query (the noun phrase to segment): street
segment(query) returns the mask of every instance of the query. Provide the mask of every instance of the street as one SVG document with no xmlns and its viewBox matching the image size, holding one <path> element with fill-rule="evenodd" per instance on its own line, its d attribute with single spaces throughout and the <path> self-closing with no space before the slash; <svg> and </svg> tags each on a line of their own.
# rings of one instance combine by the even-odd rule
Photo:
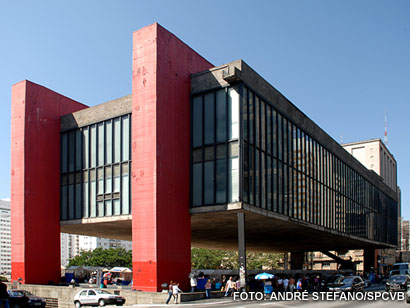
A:
<svg viewBox="0 0 410 308">
<path fill-rule="evenodd" d="M 316 301 L 311 293 L 308 299 L 281 301 L 268 299 L 256 300 L 254 296 L 254 300 L 241 300 L 238 296 L 235 301 L 233 297 L 227 298 L 220 298 L 210 299 L 192 302 L 187 302 L 179 304 L 178 306 L 188 307 L 205 307 L 210 308 L 225 307 L 245 308 L 258 307 L 264 308 L 275 307 L 279 307 L 283 308 L 288 307 L 314 308 L 321 307 L 326 308 L 330 307 L 341 308 L 359 307 L 363 308 L 392 307 L 410 307 L 403 298 L 404 298 L 404 293 L 398 295 L 398 292 L 394 293 L 389 293 L 382 290 L 372 290 L 364 293 L 374 292 L 371 298 L 374 298 L 376 294 L 381 295 L 385 298 L 395 298 L 395 300 L 384 300 L 380 298 L 377 300 L 349 300 L 335 299 L 334 294 L 330 293 L 330 297 L 335 300 L 321 300 L 321 294 L 316 297 Z M 176 306 L 175 304 L 165 305 L 167 304 L 151 305 L 141 304 L 128 307 L 153 307 Z M 363 293 L 358 298 L 363 298 Z M 323 294 L 323 298 L 326 298 L 326 294 Z"/>
</svg>

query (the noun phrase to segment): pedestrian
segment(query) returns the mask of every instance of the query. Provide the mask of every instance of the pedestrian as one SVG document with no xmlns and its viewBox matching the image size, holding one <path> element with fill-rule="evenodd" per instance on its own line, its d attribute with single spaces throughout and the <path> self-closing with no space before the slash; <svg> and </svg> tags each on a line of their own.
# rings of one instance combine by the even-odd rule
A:
<svg viewBox="0 0 410 308">
<path fill-rule="evenodd" d="M 212 280 L 208 279 L 205 285 L 206 296 L 208 299 L 211 298 L 211 292 L 212 286 L 211 281 Z"/>
<path fill-rule="evenodd" d="M 229 295 L 227 294 L 231 294 L 234 290 L 236 285 L 233 281 L 231 276 L 227 282 L 226 281 L 225 291 L 225 295 L 224 295 L 225 297 Z"/>
<path fill-rule="evenodd" d="M 300 277 L 297 282 L 296 287 L 297 291 L 302 292 L 302 288 L 303 290 L 302 285 L 302 280 Z"/>
<path fill-rule="evenodd" d="M 191 292 L 195 292 L 197 285 L 197 277 L 195 272 L 193 272 L 192 274 L 191 272 L 190 278 Z"/>
<path fill-rule="evenodd" d="M 285 278 L 283 280 L 283 287 L 285 292 L 289 291 L 288 290 L 289 280 L 287 276 L 285 276 Z"/>
<path fill-rule="evenodd" d="M 166 300 L 166 304 L 168 304 L 173 294 L 173 281 L 171 280 L 168 286 L 168 299 Z"/>
<path fill-rule="evenodd" d="M 236 291 L 240 292 L 240 288 L 241 286 L 239 277 L 236 281 L 235 286 Z"/>
<path fill-rule="evenodd" d="M 183 291 L 179 288 L 179 283 L 177 283 L 175 282 L 172 287 L 172 296 L 174 297 L 174 301 L 176 305 L 177 304 L 178 298 L 178 293 Z"/>
<path fill-rule="evenodd" d="M 292 277 L 290 277 L 289 282 L 289 286 L 288 284 L 289 288 L 289 291 L 292 292 L 294 291 L 295 287 L 295 279 Z"/>
<path fill-rule="evenodd" d="M 0 306 L 2 306 L 5 308 L 10 308 L 9 301 L 9 295 L 7 291 L 7 285 L 5 284 L 0 280 Z"/>
</svg>

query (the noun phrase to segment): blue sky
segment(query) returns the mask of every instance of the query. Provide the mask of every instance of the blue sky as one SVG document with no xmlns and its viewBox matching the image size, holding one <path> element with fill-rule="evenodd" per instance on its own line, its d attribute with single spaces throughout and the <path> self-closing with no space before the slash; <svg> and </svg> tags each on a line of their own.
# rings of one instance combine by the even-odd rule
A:
<svg viewBox="0 0 410 308">
<path fill-rule="evenodd" d="M 242 58 L 337 141 L 350 142 L 383 137 L 385 112 L 387 112 L 389 148 L 398 162 L 398 181 L 402 191 L 402 215 L 410 220 L 410 165 L 408 161 L 410 154 L 410 130 L 408 126 L 410 118 L 410 1 L 345 0 L 341 1 L 191 1 L 23 1 L 0 1 L 0 136 L 3 148 L 0 154 L 0 198 L 10 197 L 10 105 L 12 84 L 27 79 L 91 106 L 131 93 L 132 32 L 156 21 L 172 32 L 216 66 Z"/>
</svg>

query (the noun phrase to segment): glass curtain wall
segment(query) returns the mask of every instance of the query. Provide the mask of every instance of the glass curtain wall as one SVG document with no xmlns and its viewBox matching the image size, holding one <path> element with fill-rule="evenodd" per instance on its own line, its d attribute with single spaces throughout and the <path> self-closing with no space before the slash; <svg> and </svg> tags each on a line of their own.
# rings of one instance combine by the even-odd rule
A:
<svg viewBox="0 0 410 308">
<path fill-rule="evenodd" d="M 192 199 L 191 203 L 193 207 L 208 205 L 223 204 L 235 202 L 239 201 L 239 135 L 240 97 L 238 87 L 226 88 L 192 97 Z"/>
<path fill-rule="evenodd" d="M 131 213 L 130 183 L 131 157 L 130 147 L 131 121 L 131 114 L 114 118 L 66 132 L 61 134 L 61 220 L 67 220 L 127 214 Z"/>
<path fill-rule="evenodd" d="M 249 204 L 303 221 L 360 237 L 388 243 L 395 244 L 397 235 L 397 204 L 390 198 L 378 190 L 363 177 L 301 129 L 283 114 L 276 110 L 273 104 L 264 100 L 256 93 L 243 85 L 241 100 L 242 104 L 243 148 L 243 201 Z"/>
<path fill-rule="evenodd" d="M 284 114 L 278 111 L 273 103 L 266 100 L 243 84 L 212 91 L 192 97 L 192 174 L 191 207 L 214 205 L 240 201 L 302 221 L 367 239 L 395 244 L 397 236 L 397 203 L 377 189 L 363 177 L 312 137 L 301 129 Z"/>
</svg>

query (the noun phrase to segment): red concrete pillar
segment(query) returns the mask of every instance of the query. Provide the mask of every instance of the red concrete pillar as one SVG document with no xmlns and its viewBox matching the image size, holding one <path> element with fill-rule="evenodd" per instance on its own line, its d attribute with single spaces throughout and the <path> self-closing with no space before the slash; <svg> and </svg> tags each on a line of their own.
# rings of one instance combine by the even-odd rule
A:
<svg viewBox="0 0 410 308">
<path fill-rule="evenodd" d="M 60 168 L 60 116 L 88 107 L 41 86 L 28 81 L 22 81 L 12 86 L 11 127 L 11 218 L 12 280 L 23 278 L 23 283 L 46 284 L 50 281 L 58 282 L 60 278 Z"/>
<path fill-rule="evenodd" d="M 202 71 L 213 66 L 175 36 L 156 23 L 134 33 L 133 38 L 132 118 L 132 229 L 133 251 L 133 289 L 148 291 L 160 291 L 160 284 L 171 280 L 180 282 L 183 288 L 188 288 L 188 276 L 190 269 L 191 228 L 189 211 L 190 129 L 190 74 Z"/>
</svg>

